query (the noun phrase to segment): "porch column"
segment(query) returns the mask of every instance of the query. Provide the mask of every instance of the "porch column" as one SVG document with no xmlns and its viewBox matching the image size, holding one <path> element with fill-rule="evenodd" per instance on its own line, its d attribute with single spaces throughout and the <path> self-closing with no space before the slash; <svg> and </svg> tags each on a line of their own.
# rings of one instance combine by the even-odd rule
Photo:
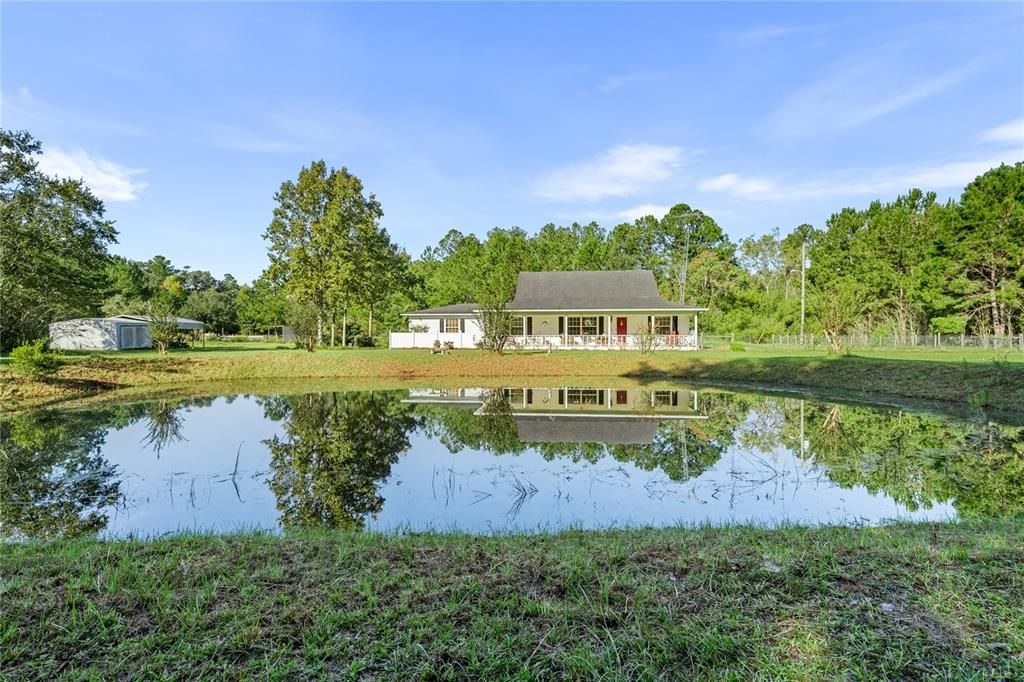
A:
<svg viewBox="0 0 1024 682">
<path fill-rule="evenodd" d="M 693 327 L 694 345 L 697 348 L 699 348 L 698 323 L 697 321 L 699 316 L 695 313 L 693 317 L 694 323 Z"/>
</svg>

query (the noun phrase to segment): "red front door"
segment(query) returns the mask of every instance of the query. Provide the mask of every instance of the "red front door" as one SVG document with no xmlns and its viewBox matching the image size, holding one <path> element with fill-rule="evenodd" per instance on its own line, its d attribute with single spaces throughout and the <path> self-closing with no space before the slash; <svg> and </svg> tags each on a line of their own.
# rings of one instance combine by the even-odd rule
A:
<svg viewBox="0 0 1024 682">
<path fill-rule="evenodd" d="M 627 333 L 627 317 L 618 317 L 616 320 L 616 334 L 620 336 L 625 336 Z"/>
</svg>

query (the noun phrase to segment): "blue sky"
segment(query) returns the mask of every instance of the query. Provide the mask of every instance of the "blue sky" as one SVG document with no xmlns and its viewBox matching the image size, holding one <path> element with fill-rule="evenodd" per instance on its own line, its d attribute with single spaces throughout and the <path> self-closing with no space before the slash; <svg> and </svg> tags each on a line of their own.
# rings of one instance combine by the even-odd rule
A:
<svg viewBox="0 0 1024 682">
<path fill-rule="evenodd" d="M 992 165 L 1024 159 L 1024 4 L 439 4 L 7 4 L 2 13 L 2 125 L 27 129 L 44 143 L 43 169 L 85 179 L 104 200 L 121 233 L 115 252 L 142 260 L 161 253 L 177 264 L 251 280 L 267 263 L 261 234 L 270 220 L 275 189 L 315 158 L 350 168 L 383 203 L 385 227 L 414 257 L 452 228 L 482 235 L 494 226 L 519 226 L 531 232 L 545 224 L 595 220 L 607 226 L 684 201 L 713 215 L 734 239 L 809 222 L 818 226 L 842 206 L 865 206 L 874 198 L 890 199 L 914 185 L 956 197 L 965 183 Z"/>
</svg>

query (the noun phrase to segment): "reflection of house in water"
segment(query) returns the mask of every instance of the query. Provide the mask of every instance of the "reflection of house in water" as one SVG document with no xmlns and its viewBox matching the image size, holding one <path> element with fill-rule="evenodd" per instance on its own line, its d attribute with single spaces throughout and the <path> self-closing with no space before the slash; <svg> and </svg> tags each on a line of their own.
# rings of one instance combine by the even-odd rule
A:
<svg viewBox="0 0 1024 682">
<path fill-rule="evenodd" d="M 555 388 L 454 389 L 410 390 L 410 397 L 406 402 L 418 404 L 445 404 L 474 408 L 478 416 L 507 416 L 514 419 L 519 439 L 524 442 L 587 442 L 613 444 L 648 444 L 654 440 L 661 423 L 667 421 L 708 418 L 698 411 L 698 393 L 692 390 L 676 389 L 653 390 L 640 388 L 559 387 Z"/>
<path fill-rule="evenodd" d="M 409 398 L 401 402 L 411 404 L 442 404 L 469 406 L 477 408 L 482 405 L 485 397 L 489 394 L 490 390 L 481 388 L 459 388 L 457 389 L 409 389 Z"/>
</svg>

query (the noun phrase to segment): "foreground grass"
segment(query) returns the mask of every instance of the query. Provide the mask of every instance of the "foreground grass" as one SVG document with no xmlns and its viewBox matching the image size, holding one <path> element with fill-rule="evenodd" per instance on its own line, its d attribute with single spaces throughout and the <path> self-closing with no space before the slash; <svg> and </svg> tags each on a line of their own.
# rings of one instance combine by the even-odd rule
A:
<svg viewBox="0 0 1024 682">
<path fill-rule="evenodd" d="M 832 357 L 820 352 L 780 351 L 716 351 L 655 353 L 578 351 L 508 353 L 500 356 L 470 349 L 447 355 L 432 355 L 423 350 L 324 350 L 312 353 L 290 349 L 247 348 L 236 343 L 231 346 L 178 352 L 163 356 L 146 352 L 73 356 L 54 381 L 42 382 L 13 377 L 7 369 L 0 370 L 0 402 L 10 407 L 27 407 L 81 397 L 112 389 L 161 388 L 246 380 L 349 379 L 381 379 L 427 383 L 478 383 L 482 380 L 500 380 L 512 384 L 536 377 L 620 377 L 640 381 L 690 381 L 746 385 L 753 384 L 834 392 L 846 397 L 927 400 L 1014 410 L 1024 404 L 1024 354 L 987 351 L 882 352 Z"/>
<path fill-rule="evenodd" d="M 152 541 L 72 541 L 0 545 L 0 675 L 29 679 L 348 679 L 584 679 L 1024 679 L 1024 520 L 983 523 L 901 525 L 879 528 L 637 530 L 487 538 L 431 534 L 399 537 L 344 532 L 288 536 L 177 537 Z"/>
</svg>

